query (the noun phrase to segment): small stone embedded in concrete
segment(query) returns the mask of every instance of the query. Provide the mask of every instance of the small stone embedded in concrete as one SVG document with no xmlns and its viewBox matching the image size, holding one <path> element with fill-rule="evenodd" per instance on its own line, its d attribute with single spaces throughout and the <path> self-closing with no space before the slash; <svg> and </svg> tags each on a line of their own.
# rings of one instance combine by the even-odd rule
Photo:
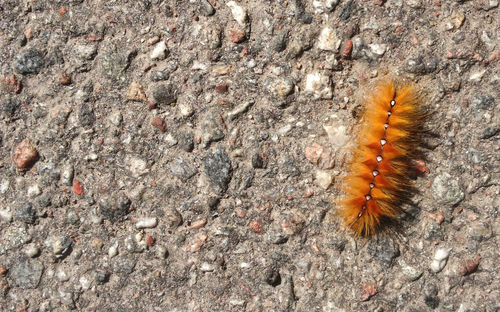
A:
<svg viewBox="0 0 500 312">
<path fill-rule="evenodd" d="M 42 52 L 34 48 L 30 48 L 22 51 L 15 58 L 13 64 L 14 69 L 19 73 L 24 75 L 29 74 L 37 74 L 40 70 L 44 64 L 44 56 Z"/>
<path fill-rule="evenodd" d="M 443 247 L 439 248 L 435 251 L 433 259 L 430 266 L 431 270 L 435 273 L 439 272 L 443 269 L 447 262 L 447 260 L 452 249 L 450 248 L 446 248 Z"/>
<path fill-rule="evenodd" d="M 51 235 L 44 241 L 44 245 L 46 249 L 50 252 L 57 258 L 63 258 L 68 255 L 71 251 L 72 240 L 70 237 L 63 235 Z"/>
<path fill-rule="evenodd" d="M 410 281 L 414 281 L 419 279 L 423 274 L 423 272 L 414 267 L 407 264 L 406 263 L 403 259 L 398 259 L 398 263 L 401 267 L 401 269 L 406 278 Z"/>
<path fill-rule="evenodd" d="M 23 222 L 27 224 L 34 224 L 36 219 L 36 212 L 31 203 L 27 202 L 24 203 L 20 204 L 16 207 L 16 209 L 14 215 L 14 220 L 18 220 Z"/>
<path fill-rule="evenodd" d="M 431 188 L 432 194 L 435 200 L 440 204 L 455 205 L 462 201 L 464 199 L 465 195 L 459 182 L 458 178 L 453 178 L 448 172 L 443 172 L 436 176 L 432 184 Z"/>
<path fill-rule="evenodd" d="M 167 126 L 164 120 L 161 118 L 157 116 L 155 118 L 154 116 L 151 122 L 151 125 L 159 130 L 164 133 L 165 131 L 166 133 L 166 128 Z"/>
<path fill-rule="evenodd" d="M 227 155 L 221 147 L 217 147 L 213 152 L 211 152 L 203 159 L 205 172 L 208 177 L 210 182 L 218 194 L 224 193 L 227 189 L 232 177 L 232 168 L 231 163 Z"/>
<path fill-rule="evenodd" d="M 215 12 L 215 10 L 208 0 L 201 0 L 199 1 L 200 3 L 201 11 L 204 15 L 208 16 L 212 16 Z"/>
<path fill-rule="evenodd" d="M 42 274 L 44 270 L 44 266 L 40 261 L 33 259 L 26 258 L 22 258 L 15 261 L 10 270 L 10 275 L 13 282 L 13 286 L 19 287 L 23 289 L 33 289 L 37 287 L 40 282 Z"/>
<path fill-rule="evenodd" d="M 229 120 L 233 120 L 239 116 L 247 111 L 254 103 L 253 101 L 247 101 L 247 102 L 240 104 L 237 106 L 231 111 L 227 113 L 227 117 Z"/>
<path fill-rule="evenodd" d="M 196 168 L 189 163 L 186 159 L 179 157 L 172 162 L 170 166 L 170 170 L 172 174 L 185 181 L 194 176 L 197 172 Z"/>
<path fill-rule="evenodd" d="M 310 73 L 306 75 L 306 79 L 304 91 L 313 94 L 314 99 L 331 99 L 333 95 L 332 86 L 330 76 L 323 74 L 319 72 L 313 72 L 315 73 Z"/>
<path fill-rule="evenodd" d="M 247 15 L 247 10 L 234 1 L 230 1 L 225 4 L 231 9 L 231 12 L 233 16 L 233 17 L 241 26 L 245 26 L 246 25 L 248 16 Z"/>
<path fill-rule="evenodd" d="M 293 93 L 294 88 L 294 84 L 292 80 L 287 78 L 278 78 L 273 81 L 270 87 L 270 91 L 281 98 L 284 98 Z"/>
<path fill-rule="evenodd" d="M 139 229 L 149 228 L 153 228 L 157 226 L 158 222 L 156 217 L 151 217 L 153 218 L 138 218 L 135 223 L 136 228 Z"/>
<path fill-rule="evenodd" d="M 340 47 L 341 41 L 337 36 L 335 32 L 335 29 L 329 26 L 327 26 L 321 30 L 320 34 L 318 38 L 318 48 L 322 50 L 330 51 L 335 53 L 338 52 L 338 51 Z"/>
<path fill-rule="evenodd" d="M 13 160 L 19 170 L 25 170 L 32 166 L 36 160 L 38 156 L 38 152 L 28 139 L 24 139 L 14 150 Z"/>
<path fill-rule="evenodd" d="M 316 170 L 315 175 L 315 183 L 320 187 L 325 190 L 329 188 L 333 181 L 333 177 L 331 173 L 323 170 Z"/>
<path fill-rule="evenodd" d="M 126 97 L 128 100 L 144 102 L 147 100 L 146 94 L 144 92 L 142 87 L 139 83 L 135 82 L 132 82 L 129 87 L 127 92 Z"/>
<path fill-rule="evenodd" d="M 202 136 L 202 141 L 204 145 L 204 146 L 208 146 L 211 142 L 214 142 L 222 140 L 225 136 L 223 131 L 220 128 L 215 119 L 211 116 L 208 117 L 202 120 L 201 124 Z"/>
<path fill-rule="evenodd" d="M 167 47 L 165 42 L 163 41 L 158 42 L 151 53 L 150 58 L 154 60 L 162 60 L 166 58 L 167 52 Z"/>
<path fill-rule="evenodd" d="M 135 178 L 143 175 L 149 172 L 149 168 L 147 162 L 144 160 L 138 157 L 131 155 L 130 155 L 125 158 L 125 164 L 127 164 L 127 167 Z"/>
</svg>

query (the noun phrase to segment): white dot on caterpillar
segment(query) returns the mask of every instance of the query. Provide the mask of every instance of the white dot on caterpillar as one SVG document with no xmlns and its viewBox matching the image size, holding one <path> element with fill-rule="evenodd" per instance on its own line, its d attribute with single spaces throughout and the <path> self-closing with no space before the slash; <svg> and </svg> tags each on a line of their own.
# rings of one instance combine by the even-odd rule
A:
<svg viewBox="0 0 500 312">
<path fill-rule="evenodd" d="M 372 189 L 376 186 L 372 183 L 370 183 L 369 187 L 370 185 L 370 189 Z"/>
<path fill-rule="evenodd" d="M 362 212 L 361 211 L 358 215 L 358 219 L 359 218 L 362 216 Z"/>
<path fill-rule="evenodd" d="M 383 147 L 387 142 L 385 139 L 381 139 L 380 142 Z"/>
<path fill-rule="evenodd" d="M 381 155 L 378 155 L 376 158 L 377 162 L 381 162 L 383 159 Z"/>
<path fill-rule="evenodd" d="M 366 205 L 363 205 L 362 208 L 362 210 L 366 210 Z"/>
<path fill-rule="evenodd" d="M 374 170 L 373 172 L 372 170 L 372 175 L 375 177 L 380 173 L 376 170 Z"/>
<path fill-rule="evenodd" d="M 387 113 L 388 116 L 391 116 L 392 113 L 389 111 Z"/>
<path fill-rule="evenodd" d="M 389 125 L 387 122 L 385 125 L 384 123 L 384 128 L 387 129 L 388 129 Z"/>
<path fill-rule="evenodd" d="M 371 199 L 372 198 L 371 195 L 367 195 L 369 194 L 365 195 L 365 198 L 367 201 Z"/>
<path fill-rule="evenodd" d="M 390 104 L 391 106 L 391 107 L 395 105 L 396 104 L 395 100 L 391 100 Z"/>
</svg>

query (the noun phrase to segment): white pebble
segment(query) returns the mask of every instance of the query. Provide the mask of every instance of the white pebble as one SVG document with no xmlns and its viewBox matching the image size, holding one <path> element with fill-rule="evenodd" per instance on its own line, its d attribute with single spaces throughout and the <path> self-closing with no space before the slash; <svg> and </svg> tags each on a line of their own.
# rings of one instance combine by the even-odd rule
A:
<svg viewBox="0 0 500 312">
<path fill-rule="evenodd" d="M 434 258 L 430 266 L 431 270 L 435 273 L 437 273 L 441 271 L 445 266 L 447 262 L 448 257 L 451 250 L 451 248 L 440 248 L 434 253 Z"/>
<path fill-rule="evenodd" d="M 137 229 L 149 228 L 153 228 L 156 227 L 157 223 L 157 218 L 155 217 L 151 218 L 141 218 L 136 221 L 135 225 Z"/>
<path fill-rule="evenodd" d="M 246 9 L 242 7 L 234 1 L 229 1 L 226 5 L 230 8 L 234 19 L 242 26 L 245 26 L 247 22 L 247 13 Z"/>
<path fill-rule="evenodd" d="M 200 269 L 203 272 L 211 272 L 215 270 L 215 266 L 212 264 L 205 262 L 201 264 Z"/>
<path fill-rule="evenodd" d="M 383 44 L 370 44 L 369 46 L 371 50 L 372 53 L 377 57 L 381 57 L 385 54 L 387 47 L 387 45 Z"/>
<path fill-rule="evenodd" d="M 118 253 L 118 243 L 119 242 L 115 241 L 112 246 L 111 245 L 108 251 L 108 255 L 110 259 L 111 258 L 115 257 Z"/>
<path fill-rule="evenodd" d="M 89 279 L 85 276 L 81 276 L 79 280 L 80 284 L 82 288 L 82 290 L 86 291 L 86 290 L 90 289 L 91 285 L 91 280 Z"/>
<path fill-rule="evenodd" d="M 11 211 L 6 209 L 4 210 L 0 210 L 0 221 L 8 223 L 12 221 L 13 215 Z"/>
<path fill-rule="evenodd" d="M 163 41 L 159 41 L 161 42 L 157 43 L 150 55 L 151 59 L 156 60 L 156 59 L 161 60 L 165 59 L 166 55 L 167 47 L 165 42 Z"/>
<path fill-rule="evenodd" d="M 39 186 L 40 185 L 35 184 L 29 187 L 28 188 L 27 193 L 28 197 L 33 198 L 41 194 L 42 192 Z"/>
<path fill-rule="evenodd" d="M 332 175 L 329 172 L 321 170 L 317 170 L 315 174 L 315 183 L 323 189 L 328 189 L 332 183 L 333 179 Z"/>
<path fill-rule="evenodd" d="M 10 183 L 8 180 L 2 180 L 2 182 L 0 184 L 0 193 L 4 193 L 9 189 Z"/>
<path fill-rule="evenodd" d="M 306 78 L 305 87 L 304 91 L 312 93 L 315 99 L 331 99 L 333 95 L 330 77 L 327 75 L 318 72 L 307 74 Z"/>
<path fill-rule="evenodd" d="M 322 50 L 337 52 L 339 49 L 341 42 L 342 41 L 336 37 L 335 30 L 331 27 L 327 27 L 323 28 L 318 38 L 318 48 Z"/>
</svg>

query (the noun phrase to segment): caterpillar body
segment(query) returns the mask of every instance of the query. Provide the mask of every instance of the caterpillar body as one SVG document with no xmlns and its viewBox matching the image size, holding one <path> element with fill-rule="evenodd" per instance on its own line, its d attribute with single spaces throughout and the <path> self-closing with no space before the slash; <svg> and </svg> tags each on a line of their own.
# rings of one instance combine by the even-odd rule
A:
<svg viewBox="0 0 500 312">
<path fill-rule="evenodd" d="M 407 203 L 414 192 L 414 188 L 411 179 L 414 166 L 412 162 L 415 160 L 422 137 L 426 113 L 421 104 L 421 96 L 413 86 L 389 80 L 379 84 L 372 94 L 366 97 L 359 131 L 348 174 L 344 181 L 343 188 L 345 195 L 338 213 L 343 220 L 345 225 L 353 231 L 356 236 L 370 236 L 377 233 L 382 226 L 388 221 L 394 221 L 403 211 L 402 206 Z"/>
</svg>

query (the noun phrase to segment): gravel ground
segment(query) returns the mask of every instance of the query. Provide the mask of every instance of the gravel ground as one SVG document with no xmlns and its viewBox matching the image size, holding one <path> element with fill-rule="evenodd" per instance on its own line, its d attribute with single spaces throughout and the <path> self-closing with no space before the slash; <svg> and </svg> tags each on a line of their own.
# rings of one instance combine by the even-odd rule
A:
<svg viewBox="0 0 500 312">
<path fill-rule="evenodd" d="M 500 171 L 499 56 L 499 0 L 387 0 L 290 0 L 286 1 L 148 0 L 135 1 L 63 0 L 2 0 L 0 6 L 0 289 L 0 311 L 368 311 L 500 311 L 499 241 Z M 415 82 L 424 91 L 431 116 L 427 126 L 433 135 L 426 140 L 425 159 L 418 162 L 422 174 L 414 181 L 419 191 L 398 230 L 385 232 L 372 239 L 356 239 L 332 216 L 339 198 L 345 160 L 359 120 L 360 99 L 364 86 L 386 75 Z"/>
</svg>

